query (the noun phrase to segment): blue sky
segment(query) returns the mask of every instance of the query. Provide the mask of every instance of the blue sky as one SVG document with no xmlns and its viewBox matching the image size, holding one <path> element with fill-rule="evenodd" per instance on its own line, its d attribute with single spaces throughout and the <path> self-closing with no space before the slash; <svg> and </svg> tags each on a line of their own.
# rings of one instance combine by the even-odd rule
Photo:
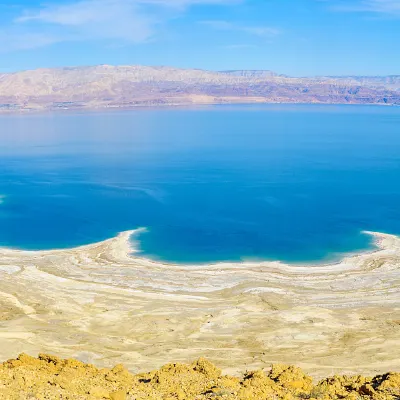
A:
<svg viewBox="0 0 400 400">
<path fill-rule="evenodd" d="M 267 69 L 295 76 L 324 75 L 377 75 L 400 74 L 400 0 L 52 0 L 0 0 L 0 72 L 47 67 L 104 64 L 118 64 L 165 65 L 216 70 L 233 69 Z"/>
</svg>

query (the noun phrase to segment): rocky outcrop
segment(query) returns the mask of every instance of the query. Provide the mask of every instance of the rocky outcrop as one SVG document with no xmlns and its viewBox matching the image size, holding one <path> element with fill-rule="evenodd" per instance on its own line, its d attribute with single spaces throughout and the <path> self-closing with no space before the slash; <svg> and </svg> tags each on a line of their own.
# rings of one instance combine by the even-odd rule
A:
<svg viewBox="0 0 400 400">
<path fill-rule="evenodd" d="M 124 108 L 144 106 L 238 103 L 321 103 L 366 104 L 400 104 L 400 79 L 395 76 L 383 78 L 347 77 L 292 78 L 267 71 L 234 71 L 216 72 L 200 70 L 189 70 L 164 67 L 120 66 L 103 66 L 54 69 L 43 69 L 0 75 L 0 111 L 91 108 Z"/>
<path fill-rule="evenodd" d="M 284 365 L 275 365 L 268 371 L 247 372 L 241 377 L 223 375 L 219 369 L 205 359 L 200 359 L 191 365 L 179 364 L 167 364 L 158 370 L 143 374 L 133 375 L 121 365 L 108 369 L 98 369 L 94 366 L 71 359 L 63 360 L 56 357 L 42 354 L 37 359 L 22 353 L 17 359 L 8 361 L 0 365 L 0 398 L 12 400 L 27 399 L 68 399 L 73 400 L 83 399 L 136 400 L 149 399 L 158 400 L 165 399 L 190 400 L 213 399 L 241 399 L 245 400 L 280 399 L 291 400 L 300 399 L 397 400 L 400 395 L 400 373 L 390 373 L 372 378 L 357 376 L 337 376 L 323 380 L 314 385 L 311 378 L 298 368 Z"/>
</svg>

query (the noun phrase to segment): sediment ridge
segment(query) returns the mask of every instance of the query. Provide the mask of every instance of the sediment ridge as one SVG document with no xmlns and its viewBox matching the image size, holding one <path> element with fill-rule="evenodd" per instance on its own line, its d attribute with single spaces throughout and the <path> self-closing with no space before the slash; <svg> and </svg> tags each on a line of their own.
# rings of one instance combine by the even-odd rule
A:
<svg viewBox="0 0 400 400">
<path fill-rule="evenodd" d="M 94 366 L 72 359 L 63 360 L 53 356 L 41 354 L 37 359 L 22 353 L 17 359 L 10 360 L 0 365 L 0 398 L 11 400 L 29 399 L 33 400 L 52 399 L 63 399 L 76 400 L 80 399 L 139 400 L 145 399 L 160 400 L 189 400 L 214 399 L 261 400 L 278 399 L 291 400 L 300 399 L 397 400 L 400 396 L 400 373 L 389 373 L 375 377 L 349 376 L 333 376 L 313 385 L 313 379 L 299 368 L 285 365 L 274 365 L 267 370 L 249 371 L 237 377 L 223 375 L 221 370 L 205 359 L 201 359 L 189 365 L 176 363 L 164 365 L 161 369 L 136 375 L 131 374 L 122 364 L 109 369 L 99 369 Z"/>
<path fill-rule="evenodd" d="M 204 357 L 223 369 L 225 374 L 239 374 L 247 370 L 259 370 L 276 363 L 295 364 L 315 378 L 341 374 L 379 375 L 400 369 L 400 237 L 373 232 L 377 246 L 377 251 L 350 256 L 335 264 L 316 266 L 287 265 L 279 262 L 241 263 L 223 263 L 211 265 L 170 265 L 138 257 L 134 240 L 141 231 L 129 231 L 107 241 L 73 249 L 35 252 L 0 248 L 0 359 L 9 359 L 22 352 L 30 354 L 56 354 L 63 358 L 71 358 L 109 368 L 122 363 L 133 373 L 158 369 L 168 360 L 185 363 Z"/>
</svg>

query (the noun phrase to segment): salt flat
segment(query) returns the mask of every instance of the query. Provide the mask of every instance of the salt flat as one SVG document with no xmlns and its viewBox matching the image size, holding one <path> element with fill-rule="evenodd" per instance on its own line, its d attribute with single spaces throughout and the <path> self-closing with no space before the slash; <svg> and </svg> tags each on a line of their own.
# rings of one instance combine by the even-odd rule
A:
<svg viewBox="0 0 400 400">
<path fill-rule="evenodd" d="M 67 250 L 29 252 L 2 248 L 0 252 L 0 359 L 5 360 L 23 352 L 35 355 L 41 352 L 76 358 L 102 366 L 111 366 L 121 362 L 134 372 L 157 368 L 171 360 L 189 362 L 203 355 L 230 373 L 265 367 L 277 362 L 299 365 L 312 375 L 321 376 L 337 372 L 375 374 L 399 369 L 400 349 L 400 237 L 373 232 L 378 247 L 377 251 L 350 256 L 335 264 L 314 266 L 287 265 L 277 262 L 200 265 L 171 265 L 136 257 L 134 241 L 129 241 L 140 231 L 129 231 L 103 242 Z"/>
</svg>

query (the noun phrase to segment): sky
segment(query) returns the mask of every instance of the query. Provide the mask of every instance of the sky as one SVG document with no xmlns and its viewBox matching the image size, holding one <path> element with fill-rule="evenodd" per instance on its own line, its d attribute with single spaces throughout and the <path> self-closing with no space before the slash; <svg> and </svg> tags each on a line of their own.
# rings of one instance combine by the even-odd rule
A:
<svg viewBox="0 0 400 400">
<path fill-rule="evenodd" d="M 0 0 L 0 71 L 7 72 L 39 68 L 104 64 L 117 65 L 165 65 L 183 68 L 196 68 L 214 70 L 248 69 L 269 70 L 293 76 L 334 75 L 381 75 L 400 74 L 400 0 L 47 0 Z"/>
</svg>

